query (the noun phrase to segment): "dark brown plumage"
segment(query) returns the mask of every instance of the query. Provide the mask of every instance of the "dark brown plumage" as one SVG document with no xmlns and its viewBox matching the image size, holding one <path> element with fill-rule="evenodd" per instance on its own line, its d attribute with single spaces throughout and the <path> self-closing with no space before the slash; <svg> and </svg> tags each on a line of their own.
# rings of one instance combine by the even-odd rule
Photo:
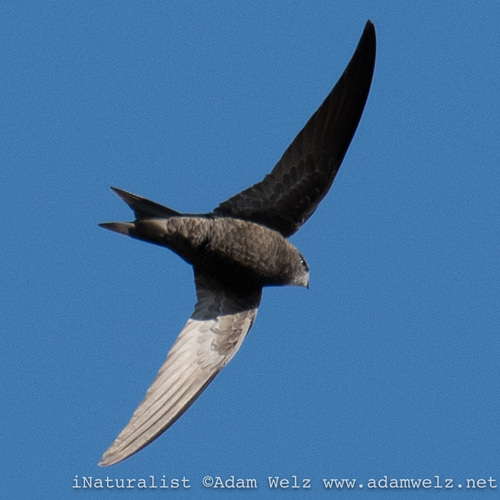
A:
<svg viewBox="0 0 500 500">
<path fill-rule="evenodd" d="M 99 465 L 112 465 L 139 451 L 163 432 L 179 418 L 237 351 L 255 320 L 263 286 L 280 285 L 309 286 L 309 271 L 303 256 L 286 238 L 295 232 L 312 214 L 331 186 L 357 127 L 369 92 L 375 61 L 375 32 L 373 24 L 368 21 L 355 53 L 342 76 L 330 94 L 294 140 L 272 171 L 263 180 L 220 204 L 213 212 L 202 215 L 181 214 L 169 208 L 119 189 L 112 188 L 135 212 L 134 222 L 100 224 L 105 228 L 169 248 L 194 267 L 197 301 L 194 311 L 169 352 L 166 360 L 130 421 L 103 456 Z"/>
</svg>

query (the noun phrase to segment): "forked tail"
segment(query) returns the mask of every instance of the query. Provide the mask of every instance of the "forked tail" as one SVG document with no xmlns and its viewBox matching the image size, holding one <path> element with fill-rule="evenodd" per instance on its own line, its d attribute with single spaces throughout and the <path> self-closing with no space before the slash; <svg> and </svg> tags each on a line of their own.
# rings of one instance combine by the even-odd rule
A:
<svg viewBox="0 0 500 500">
<path fill-rule="evenodd" d="M 115 187 L 110 188 L 124 201 L 125 201 L 134 212 L 136 219 L 167 218 L 181 214 L 169 208 L 147 199 Z M 146 237 L 138 232 L 134 222 L 109 222 L 99 224 L 99 226 L 113 231 L 146 241 L 151 241 Z"/>
<path fill-rule="evenodd" d="M 126 191 L 114 187 L 110 187 L 121 199 L 127 203 L 134 212 L 137 219 L 142 218 L 167 218 L 172 216 L 181 215 L 181 214 L 169 208 L 147 199 Z"/>
</svg>

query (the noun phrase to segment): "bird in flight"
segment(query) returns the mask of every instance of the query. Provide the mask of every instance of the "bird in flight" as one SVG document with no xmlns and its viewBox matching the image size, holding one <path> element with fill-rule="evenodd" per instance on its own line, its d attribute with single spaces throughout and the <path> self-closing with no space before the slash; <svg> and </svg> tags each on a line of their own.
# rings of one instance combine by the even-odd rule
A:
<svg viewBox="0 0 500 500">
<path fill-rule="evenodd" d="M 122 461 L 145 447 L 165 431 L 183 414 L 239 349 L 255 319 L 264 286 L 293 285 L 309 287 L 309 269 L 303 256 L 288 240 L 313 213 L 330 188 L 358 125 L 369 93 L 375 61 L 376 41 L 374 25 L 368 21 L 352 58 L 336 85 L 291 144 L 271 172 L 261 181 L 223 202 L 211 212 L 204 214 L 183 214 L 149 200 L 116 188 L 111 188 L 134 212 L 135 220 L 131 222 L 112 222 L 100 224 L 104 228 L 141 240 L 167 247 L 193 266 L 197 300 L 194 311 L 174 343 L 150 388 L 129 422 L 104 454 L 98 465 L 109 466 Z"/>
</svg>

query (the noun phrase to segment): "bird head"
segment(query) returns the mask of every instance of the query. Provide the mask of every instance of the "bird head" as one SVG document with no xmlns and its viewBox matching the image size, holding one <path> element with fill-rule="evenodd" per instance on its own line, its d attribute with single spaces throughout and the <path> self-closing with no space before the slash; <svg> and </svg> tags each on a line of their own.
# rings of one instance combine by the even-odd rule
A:
<svg viewBox="0 0 500 500">
<path fill-rule="evenodd" d="M 297 255 L 295 260 L 294 260 L 292 273 L 290 282 L 288 283 L 291 285 L 300 286 L 304 287 L 309 288 L 309 268 L 307 263 L 303 256 L 297 250 Z"/>
</svg>

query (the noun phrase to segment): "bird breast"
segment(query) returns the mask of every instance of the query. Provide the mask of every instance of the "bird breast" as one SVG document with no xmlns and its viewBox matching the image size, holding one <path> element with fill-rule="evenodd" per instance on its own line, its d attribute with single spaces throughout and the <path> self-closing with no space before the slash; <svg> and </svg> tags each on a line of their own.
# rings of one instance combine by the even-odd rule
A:
<svg viewBox="0 0 500 500">
<path fill-rule="evenodd" d="M 293 273 L 299 254 L 293 245 L 277 232 L 259 224 L 228 217 L 219 217 L 213 218 L 194 216 L 182 216 L 165 219 L 165 236 L 163 243 L 174 251 L 200 271 L 213 275 L 222 281 L 237 285 L 243 284 L 260 286 L 288 284 L 293 278 Z"/>
</svg>

